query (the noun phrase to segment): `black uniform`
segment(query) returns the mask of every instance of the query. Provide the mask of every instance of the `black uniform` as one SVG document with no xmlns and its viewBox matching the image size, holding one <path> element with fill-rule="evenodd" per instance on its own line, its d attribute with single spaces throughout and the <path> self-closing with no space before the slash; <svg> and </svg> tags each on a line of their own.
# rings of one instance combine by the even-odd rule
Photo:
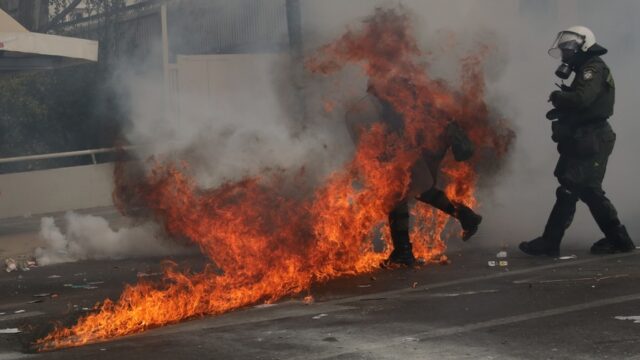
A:
<svg viewBox="0 0 640 360">
<path fill-rule="evenodd" d="M 559 252 L 559 246 L 565 232 L 572 222 L 578 200 L 583 201 L 589 208 L 597 224 L 606 237 L 592 246 L 593 253 L 609 253 L 619 251 L 630 251 L 635 248 L 619 218 L 615 208 L 602 189 L 608 159 L 614 147 L 616 136 L 607 120 L 613 114 L 615 99 L 615 85 L 610 69 L 599 56 L 607 51 L 598 46 L 598 53 L 581 54 L 582 57 L 574 67 L 576 75 L 571 85 L 551 94 L 550 100 L 555 108 L 548 117 L 558 119 L 552 123 L 553 134 L 552 139 L 557 142 L 560 156 L 554 172 L 560 184 L 556 192 L 556 202 L 551 212 L 542 237 L 520 245 L 521 250 L 532 255 L 547 255 L 556 256 Z"/>
</svg>

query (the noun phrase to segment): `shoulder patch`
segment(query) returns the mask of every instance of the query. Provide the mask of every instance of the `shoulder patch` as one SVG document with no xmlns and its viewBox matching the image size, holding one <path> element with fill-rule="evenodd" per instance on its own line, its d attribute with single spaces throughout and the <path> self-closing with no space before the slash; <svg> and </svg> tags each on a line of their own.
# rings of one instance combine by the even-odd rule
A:
<svg viewBox="0 0 640 360">
<path fill-rule="evenodd" d="M 583 80 L 587 81 L 593 79 L 595 71 L 591 69 L 587 69 L 583 71 L 583 75 L 582 76 Z"/>
</svg>

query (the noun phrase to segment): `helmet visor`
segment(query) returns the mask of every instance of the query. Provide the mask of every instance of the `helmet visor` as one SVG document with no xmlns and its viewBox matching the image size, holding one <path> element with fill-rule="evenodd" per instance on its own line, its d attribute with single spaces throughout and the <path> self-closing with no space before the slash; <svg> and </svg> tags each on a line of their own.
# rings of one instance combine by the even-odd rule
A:
<svg viewBox="0 0 640 360">
<path fill-rule="evenodd" d="M 550 48 L 548 52 L 551 57 L 558 59 L 560 59 L 569 55 L 576 53 L 583 44 L 585 40 L 584 36 L 576 33 L 567 31 L 564 31 L 559 33 L 551 48 Z"/>
</svg>

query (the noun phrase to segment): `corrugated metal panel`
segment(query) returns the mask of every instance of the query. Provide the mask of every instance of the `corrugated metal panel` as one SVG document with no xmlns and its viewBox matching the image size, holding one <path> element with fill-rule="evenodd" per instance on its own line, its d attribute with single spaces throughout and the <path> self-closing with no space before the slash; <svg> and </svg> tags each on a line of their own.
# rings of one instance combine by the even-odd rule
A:
<svg viewBox="0 0 640 360">
<path fill-rule="evenodd" d="M 233 1 L 216 0 L 212 1 L 184 1 L 170 7 L 168 16 L 169 28 L 169 38 L 171 50 L 172 62 L 177 54 L 211 54 L 257 52 L 279 52 L 286 48 L 288 40 L 285 0 L 237 0 Z"/>
</svg>

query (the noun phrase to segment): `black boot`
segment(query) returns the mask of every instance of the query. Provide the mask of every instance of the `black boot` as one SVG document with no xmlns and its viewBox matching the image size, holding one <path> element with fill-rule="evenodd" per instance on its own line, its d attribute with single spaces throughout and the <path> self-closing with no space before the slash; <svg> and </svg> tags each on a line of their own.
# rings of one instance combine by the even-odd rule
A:
<svg viewBox="0 0 640 360">
<path fill-rule="evenodd" d="M 559 257 L 559 243 L 555 243 L 548 240 L 542 237 L 540 237 L 528 242 L 523 242 L 519 245 L 519 249 L 526 254 L 534 256 L 542 256 Z"/>
<path fill-rule="evenodd" d="M 630 252 L 635 250 L 635 245 L 629 236 L 625 226 L 618 226 L 607 232 L 607 236 L 593 244 L 591 248 L 591 253 L 596 255 L 613 254 L 619 252 L 624 252 L 622 253 Z"/>
<path fill-rule="evenodd" d="M 520 250 L 529 255 L 538 256 L 548 256 L 557 257 L 559 254 L 559 247 L 566 230 L 572 222 L 576 209 L 576 204 L 578 200 L 578 196 L 564 186 L 560 186 L 556 191 L 556 201 L 550 214 L 542 236 L 528 242 L 522 242 L 519 246 Z"/>
<path fill-rule="evenodd" d="M 482 216 L 476 213 L 470 208 L 463 204 L 458 203 L 454 203 L 455 207 L 455 216 L 459 221 L 463 230 L 462 240 L 465 241 L 469 240 L 477 231 L 479 226 L 482 221 Z"/>
<path fill-rule="evenodd" d="M 413 254 L 408 231 L 400 231 L 396 232 L 392 231 L 392 240 L 394 249 L 385 263 L 390 264 L 402 265 L 410 267 L 414 266 L 416 264 L 416 260 Z"/>
<path fill-rule="evenodd" d="M 472 209 L 460 203 L 451 202 L 443 191 L 435 188 L 433 188 L 419 195 L 416 199 L 432 206 L 457 219 L 460 223 L 463 230 L 462 240 L 466 241 L 476 233 L 479 225 L 482 221 L 482 217 L 474 212 Z"/>
</svg>

